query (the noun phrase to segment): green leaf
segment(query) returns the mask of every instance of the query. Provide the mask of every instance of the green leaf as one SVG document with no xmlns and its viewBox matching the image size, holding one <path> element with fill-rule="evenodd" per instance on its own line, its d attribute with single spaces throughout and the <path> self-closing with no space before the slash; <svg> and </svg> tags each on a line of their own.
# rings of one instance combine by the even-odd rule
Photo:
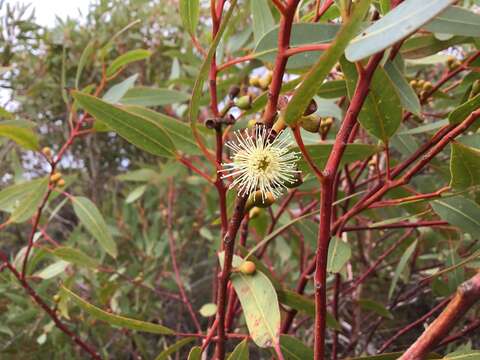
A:
<svg viewBox="0 0 480 360">
<path fill-rule="evenodd" d="M 120 103 L 129 105 L 150 106 L 159 106 L 168 105 L 172 104 L 186 101 L 190 99 L 190 95 L 179 91 L 162 88 L 136 87 L 128 90 L 125 95 L 121 98 Z"/>
<path fill-rule="evenodd" d="M 83 94 L 79 92 L 74 92 L 74 97 L 84 109 L 99 121 L 107 125 L 128 141 L 140 148 L 155 155 L 167 157 L 173 156 L 175 149 L 173 143 L 163 127 L 147 118 L 139 116 L 135 114 L 110 104 L 90 95 Z"/>
<path fill-rule="evenodd" d="M 193 35 L 197 26 L 199 18 L 200 6 L 200 0 L 180 0 L 180 14 L 182 21 L 183 25 L 188 32 Z"/>
<path fill-rule="evenodd" d="M 237 345 L 233 351 L 228 357 L 227 360 L 249 360 L 249 356 L 248 339 L 245 339 Z"/>
<path fill-rule="evenodd" d="M 398 131 L 398 135 L 411 135 L 422 134 L 427 132 L 431 132 L 439 129 L 449 124 L 448 120 L 444 118 L 444 120 L 435 121 L 431 123 L 413 128 L 407 130 L 403 130 L 399 132 Z"/>
<path fill-rule="evenodd" d="M 74 248 L 66 247 L 56 247 L 52 252 L 53 255 L 63 260 L 76 265 L 93 269 L 98 268 L 99 264 L 96 260 L 92 258 L 80 250 Z"/>
<path fill-rule="evenodd" d="M 386 143 L 391 136 L 395 134 L 402 121 L 402 105 L 393 84 L 382 68 L 377 68 L 373 77 L 368 95 L 362 108 L 359 115 L 359 122 L 369 133 Z M 347 80 L 347 87 L 350 99 L 353 96 L 358 78 L 355 65 L 341 58 L 341 66 Z"/>
<path fill-rule="evenodd" d="M 381 148 L 377 146 L 368 144 L 361 144 L 353 143 L 347 145 L 345 152 L 342 158 L 342 164 L 350 163 L 359 160 L 364 160 L 381 150 Z M 326 163 L 333 146 L 333 142 L 329 141 L 326 141 L 320 144 L 310 145 L 305 146 L 312 159 L 317 166 L 317 167 L 322 168 Z M 311 171 L 305 160 L 301 159 L 298 164 L 299 168 L 303 171 Z"/>
<path fill-rule="evenodd" d="M 206 303 L 208 304 L 204 304 L 199 310 L 199 313 L 204 317 L 210 317 L 216 314 L 217 310 L 217 308 L 216 304 L 212 303 Z"/>
<path fill-rule="evenodd" d="M 35 134 L 30 127 L 25 126 L 26 122 L 18 120 L 12 120 L 10 121 L 6 121 L 0 122 L 0 137 L 5 137 L 15 142 L 19 145 L 27 149 L 32 150 L 38 150 L 39 148 L 38 140 Z"/>
<path fill-rule="evenodd" d="M 202 351 L 200 346 L 196 346 L 192 348 L 189 353 L 188 358 L 187 360 L 201 360 L 201 357 Z"/>
<path fill-rule="evenodd" d="M 462 104 L 450 113 L 448 117 L 450 124 L 457 124 L 461 122 L 467 118 L 471 113 L 480 108 L 480 93 L 474 97 L 466 102 Z"/>
<path fill-rule="evenodd" d="M 475 202 L 462 196 L 455 196 L 433 201 L 431 204 L 433 209 L 442 219 L 459 228 L 463 231 L 475 236 L 480 233 L 480 206 Z"/>
<path fill-rule="evenodd" d="M 450 34 L 455 35 L 479 37 L 480 31 L 480 15 L 459 6 L 451 6 L 438 15 L 429 23 L 425 26 L 425 30 L 435 33 Z"/>
<path fill-rule="evenodd" d="M 15 184 L 4 189 L 0 191 L 0 210 L 8 212 L 12 212 L 24 199 L 29 198 L 36 192 L 41 184 L 48 183 L 48 178 L 41 178 L 30 181 Z"/>
<path fill-rule="evenodd" d="M 340 272 L 344 265 L 350 260 L 351 256 L 351 248 L 349 244 L 345 242 L 339 237 L 333 237 L 330 241 L 328 251 L 327 271 L 332 273 L 336 273 Z"/>
<path fill-rule="evenodd" d="M 8 221 L 14 223 L 21 223 L 28 220 L 35 214 L 47 191 L 50 178 L 46 177 L 34 185 L 31 192 L 29 196 L 22 199 L 14 209 Z"/>
<path fill-rule="evenodd" d="M 358 61 L 383 50 L 414 33 L 418 29 L 424 25 L 454 2 L 454 0 L 433 0 L 420 2 L 417 0 L 405 0 L 379 20 L 370 26 L 354 39 L 346 49 L 346 56 L 349 61 L 354 62 Z"/>
<path fill-rule="evenodd" d="M 304 45 L 328 43 L 333 41 L 341 26 L 337 24 L 307 23 L 295 23 L 292 27 L 290 41 L 290 47 L 293 48 Z M 265 62 L 270 63 L 274 62 L 278 52 L 278 47 L 279 27 L 277 26 L 266 33 L 258 42 L 254 51 L 255 57 Z M 305 68 L 316 63 L 319 57 L 324 52 L 320 51 L 310 51 L 290 56 L 287 65 L 287 69 L 294 69 Z M 256 0 L 251 1 L 256 3 Z"/>
<path fill-rule="evenodd" d="M 405 109 L 416 115 L 420 115 L 421 107 L 419 99 L 415 92 L 409 84 L 403 75 L 398 67 L 395 63 L 391 61 L 387 61 L 384 66 L 384 70 L 394 86 L 396 90 L 402 104 Z"/>
<path fill-rule="evenodd" d="M 412 59 L 418 59 L 426 57 L 432 55 L 436 54 L 440 51 L 448 48 L 455 45 L 472 42 L 472 38 L 456 36 L 448 40 L 443 41 L 438 39 L 432 34 L 428 34 L 426 35 L 418 35 L 414 37 L 407 39 L 403 44 L 401 48 L 401 53 L 405 58 Z"/>
<path fill-rule="evenodd" d="M 147 186 L 145 185 L 141 185 L 132 190 L 128 195 L 125 200 L 125 203 L 128 204 L 132 203 L 139 199 L 145 192 L 147 188 Z"/>
<path fill-rule="evenodd" d="M 176 353 L 178 351 L 183 347 L 192 342 L 195 341 L 195 337 L 188 337 L 178 341 L 163 351 L 156 357 L 155 356 L 155 360 L 168 360 L 172 354 Z"/>
<path fill-rule="evenodd" d="M 381 304 L 373 300 L 369 299 L 361 299 L 359 300 L 358 301 L 359 305 L 364 309 L 372 311 L 385 318 L 392 319 L 394 318 L 393 314 L 386 308 Z"/>
<path fill-rule="evenodd" d="M 77 66 L 77 70 L 75 80 L 75 88 L 78 89 L 79 87 L 80 80 L 83 70 L 85 66 L 91 59 L 93 53 L 95 49 L 95 41 L 93 38 L 87 45 L 83 51 Z"/>
<path fill-rule="evenodd" d="M 398 264 L 397 265 L 391 284 L 388 295 L 388 298 L 391 299 L 397 283 L 399 279 L 401 274 L 404 270 L 406 266 L 408 261 L 413 254 L 419 240 L 415 240 L 405 251 L 402 255 Z"/>
<path fill-rule="evenodd" d="M 458 142 L 453 142 L 451 145 L 451 152 L 450 169 L 451 177 L 450 186 L 455 188 L 462 189 L 468 188 L 468 187 L 480 184 L 480 150 L 466 146 Z"/>
<path fill-rule="evenodd" d="M 109 313 L 89 303 L 70 290 L 63 286 L 61 288 L 61 292 L 70 298 L 76 304 L 93 317 L 99 320 L 106 322 L 111 325 L 123 328 L 145 332 L 149 333 L 169 335 L 174 333 L 174 331 L 164 326 L 130 318 Z"/>
<path fill-rule="evenodd" d="M 127 92 L 130 89 L 134 86 L 135 82 L 138 77 L 138 74 L 134 74 L 121 82 L 113 86 L 103 95 L 102 99 L 107 102 L 112 103 L 118 103 Z"/>
<path fill-rule="evenodd" d="M 280 335 L 280 347 L 283 354 L 286 360 L 313 360 L 314 355 L 313 350 L 305 345 L 304 343 L 292 336 L 284 335 Z"/>
<path fill-rule="evenodd" d="M 130 63 L 138 61 L 143 60 L 151 56 L 151 51 L 144 49 L 138 49 L 132 50 L 126 53 L 121 55 L 114 60 L 106 70 L 106 75 L 109 77 L 115 74 L 119 70 Z"/>
<path fill-rule="evenodd" d="M 42 270 L 34 274 L 34 276 L 46 280 L 53 278 L 61 274 L 65 273 L 65 269 L 70 265 L 70 263 L 63 260 L 60 260 L 56 262 L 52 264 L 51 264 Z"/>
<path fill-rule="evenodd" d="M 108 254 L 115 258 L 118 252 L 116 243 L 115 243 L 101 214 L 94 203 L 85 197 L 72 197 L 71 199 L 74 211 L 80 221 Z"/>
<path fill-rule="evenodd" d="M 332 80 L 322 84 L 317 92 L 317 95 L 322 98 L 335 99 L 347 95 L 346 82 L 345 80 Z"/>
<path fill-rule="evenodd" d="M 260 347 L 270 347 L 279 342 L 280 320 L 280 312 L 277 295 L 274 287 L 268 277 L 260 271 L 257 270 L 253 275 L 245 275 L 241 273 L 236 273 L 231 275 L 231 280 L 242 307 L 245 317 L 248 329 L 253 341 Z M 244 260 L 241 257 L 234 255 L 232 263 L 232 267 L 239 267 Z M 223 267 L 224 251 L 218 254 L 221 266 Z"/>
<path fill-rule="evenodd" d="M 400 358 L 403 353 L 404 352 L 394 352 L 392 353 L 386 353 L 378 355 L 368 356 L 364 357 L 348 358 L 348 360 L 396 360 Z M 425 358 L 428 359 L 439 359 L 438 355 L 434 354 L 430 354 Z"/>
<path fill-rule="evenodd" d="M 130 112 L 146 118 L 162 127 L 167 133 L 175 145 L 176 148 L 186 154 L 193 155 L 200 155 L 202 154 L 198 147 L 193 135 L 192 130 L 187 124 L 167 115 L 146 108 L 135 106 L 129 106 L 125 108 Z M 204 129 L 203 124 L 200 129 Z M 199 135 L 202 138 L 203 140 L 203 136 Z"/>
<path fill-rule="evenodd" d="M 250 4 L 253 20 L 253 31 L 255 43 L 258 43 L 261 38 L 270 30 L 274 27 L 275 23 L 267 0 L 250 0 Z"/>
<path fill-rule="evenodd" d="M 444 360 L 476 360 L 480 358 L 480 351 L 471 351 L 467 352 L 457 353 L 457 352 L 449 354 L 442 358 Z"/>
<path fill-rule="evenodd" d="M 352 14 L 348 21 L 343 25 L 331 46 L 320 57 L 318 61 L 303 78 L 302 82 L 296 90 L 285 111 L 285 121 L 291 126 L 295 124 L 301 117 L 304 111 L 332 68 L 339 60 L 349 42 L 360 27 L 363 18 L 367 12 L 370 4 L 370 0 L 361 0 L 356 3 Z"/>
</svg>

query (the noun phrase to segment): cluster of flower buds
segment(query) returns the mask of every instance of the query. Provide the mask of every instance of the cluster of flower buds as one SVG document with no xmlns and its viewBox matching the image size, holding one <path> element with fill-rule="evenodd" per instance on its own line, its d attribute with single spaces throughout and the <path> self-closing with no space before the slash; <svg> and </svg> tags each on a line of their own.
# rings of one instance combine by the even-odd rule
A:
<svg viewBox="0 0 480 360">
<path fill-rule="evenodd" d="M 455 70 L 459 65 L 460 67 L 461 63 L 457 58 L 453 56 L 449 56 L 446 63 L 449 70 Z"/>
<path fill-rule="evenodd" d="M 270 82 L 271 84 L 273 74 L 272 71 L 267 71 L 262 77 L 255 75 L 251 76 L 249 80 L 249 85 L 255 87 L 265 90 L 269 88 Z"/>
<path fill-rule="evenodd" d="M 332 125 L 333 123 L 333 117 L 328 117 L 324 118 L 315 114 L 313 114 L 306 116 L 302 116 L 299 123 L 301 127 L 305 130 L 309 132 L 314 133 L 326 134 Z"/>
<path fill-rule="evenodd" d="M 422 80 L 412 80 L 411 79 L 410 84 L 412 87 L 416 92 L 420 98 L 424 98 L 428 92 L 432 90 L 433 89 L 433 85 L 431 82 L 427 81 L 420 79 Z"/>
<path fill-rule="evenodd" d="M 62 177 L 62 174 L 59 172 L 54 172 L 50 177 L 50 183 L 55 186 L 62 187 L 66 186 L 65 185 L 65 181 Z"/>
</svg>

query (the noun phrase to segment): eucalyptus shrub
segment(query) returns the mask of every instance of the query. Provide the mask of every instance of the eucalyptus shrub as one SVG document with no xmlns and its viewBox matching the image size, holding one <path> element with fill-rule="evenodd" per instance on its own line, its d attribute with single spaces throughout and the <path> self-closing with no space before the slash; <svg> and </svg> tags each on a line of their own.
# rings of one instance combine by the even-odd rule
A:
<svg viewBox="0 0 480 360">
<path fill-rule="evenodd" d="M 478 1 L 421 0 L 249 0 L 114 1 L 94 3 L 84 23 L 69 19 L 48 30 L 37 25 L 28 7 L 2 5 L 0 83 L 6 96 L 0 115 L 2 178 L 0 228 L 2 232 L 0 302 L 2 309 L 0 331 L 2 358 L 107 359 L 369 359 L 480 358 L 478 349 L 480 278 L 478 271 L 480 220 L 480 136 L 477 123 L 480 116 L 480 17 Z"/>
</svg>

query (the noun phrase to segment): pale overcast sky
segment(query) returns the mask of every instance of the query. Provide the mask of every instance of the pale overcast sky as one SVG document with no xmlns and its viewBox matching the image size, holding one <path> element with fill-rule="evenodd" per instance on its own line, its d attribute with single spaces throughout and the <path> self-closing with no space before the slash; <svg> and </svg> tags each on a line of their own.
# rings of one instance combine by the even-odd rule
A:
<svg viewBox="0 0 480 360">
<path fill-rule="evenodd" d="M 51 26 L 55 24 L 55 14 L 61 18 L 64 19 L 68 16 L 72 18 L 79 18 L 79 8 L 84 17 L 88 11 L 88 6 L 93 0 L 8 0 L 5 2 L 13 4 L 17 3 L 32 4 L 31 6 L 35 7 L 36 11 L 35 12 L 38 23 L 45 26 Z"/>
</svg>

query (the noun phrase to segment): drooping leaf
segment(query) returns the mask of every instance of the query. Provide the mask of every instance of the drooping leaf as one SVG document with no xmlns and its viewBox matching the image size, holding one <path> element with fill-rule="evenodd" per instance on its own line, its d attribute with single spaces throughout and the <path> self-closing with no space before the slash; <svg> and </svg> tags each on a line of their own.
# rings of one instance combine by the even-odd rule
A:
<svg viewBox="0 0 480 360">
<path fill-rule="evenodd" d="M 30 126 L 26 125 L 28 122 L 17 120 L 9 120 L 0 122 L 0 137 L 5 137 L 15 142 L 19 145 L 27 149 L 32 150 L 38 150 L 39 148 L 38 139 L 36 135 L 33 131 Z"/>
<path fill-rule="evenodd" d="M 78 63 L 77 68 L 75 79 L 75 88 L 78 89 L 79 87 L 80 79 L 84 68 L 91 59 L 92 56 L 95 49 L 95 39 L 92 39 L 87 45 L 83 51 L 80 57 L 80 59 Z"/>
<path fill-rule="evenodd" d="M 157 123 L 152 121 L 146 117 L 142 117 L 101 100 L 93 96 L 75 92 L 74 97 L 84 109 L 99 121 L 103 122 L 125 139 L 142 149 L 155 155 L 167 157 L 173 156 L 175 148 L 170 138 L 164 129 Z"/>
<path fill-rule="evenodd" d="M 249 356 L 248 341 L 249 340 L 245 339 L 236 346 L 231 354 L 228 356 L 227 360 L 249 360 Z"/>
<path fill-rule="evenodd" d="M 125 199 L 125 203 L 128 204 L 135 202 L 137 200 L 142 197 L 142 196 L 145 192 L 147 188 L 147 186 L 145 185 L 141 185 L 137 187 L 130 192 Z"/>
<path fill-rule="evenodd" d="M 370 4 L 370 0 L 361 0 L 355 4 L 353 12 L 348 20 L 342 27 L 337 35 L 335 40 L 328 49 L 321 56 L 318 61 L 303 78 L 302 82 L 296 90 L 285 111 L 285 122 L 291 126 L 295 124 L 301 117 L 313 97 L 333 67 L 339 60 L 349 42 L 356 33 L 360 27 L 362 19 L 368 10 Z"/>
<path fill-rule="evenodd" d="M 473 201 L 463 196 L 457 196 L 453 197 L 448 197 L 433 201 L 431 204 L 434 211 L 444 220 L 457 227 L 463 231 L 471 234 L 475 236 L 480 233 L 480 205 Z"/>
<path fill-rule="evenodd" d="M 450 113 L 448 117 L 450 124 L 457 124 L 461 122 L 467 118 L 471 113 L 480 108 L 480 93 L 474 97 L 466 102 L 462 104 Z"/>
<path fill-rule="evenodd" d="M 413 254 L 416 248 L 418 241 L 419 240 L 415 240 L 405 251 L 402 255 L 398 264 L 397 265 L 391 284 L 388 295 L 388 297 L 390 300 L 392 296 L 398 281 L 408 262 L 410 258 Z"/>
<path fill-rule="evenodd" d="M 248 275 L 237 273 L 231 275 L 231 280 L 242 307 L 245 317 L 248 329 L 253 341 L 260 347 L 268 347 L 272 346 L 279 341 L 280 322 L 280 312 L 277 295 L 274 287 L 266 275 L 260 271 L 256 271 L 253 275 Z M 244 260 L 241 257 L 233 255 L 232 267 L 239 267 Z M 218 254 L 222 268 L 223 266 L 224 252 Z"/>
<path fill-rule="evenodd" d="M 160 106 L 172 104 L 186 101 L 190 99 L 190 95 L 179 91 L 162 88 L 136 87 L 129 89 L 126 93 L 119 101 L 123 104 L 131 105 L 148 106 Z"/>
<path fill-rule="evenodd" d="M 383 68 L 377 68 L 373 77 L 368 95 L 362 108 L 359 115 L 359 123 L 371 134 L 384 142 L 388 142 L 389 138 L 393 136 L 401 123 L 402 117 L 402 106 L 398 95 L 395 88 Z M 341 66 L 347 80 L 347 87 L 350 99 L 354 93 L 358 76 L 356 70 L 355 65 L 341 58 Z"/>
<path fill-rule="evenodd" d="M 118 103 L 123 96 L 127 93 L 127 91 L 133 87 L 137 78 L 138 78 L 138 74 L 134 74 L 121 82 L 113 86 L 104 94 L 102 98 L 107 102 L 112 103 Z"/>
<path fill-rule="evenodd" d="M 54 249 L 52 252 L 53 255 L 61 259 L 70 263 L 89 268 L 94 269 L 98 267 L 99 263 L 94 259 L 83 252 L 81 250 L 69 247 L 65 247 L 61 246 Z"/>
<path fill-rule="evenodd" d="M 270 30 L 274 27 L 275 23 L 270 9 L 268 0 L 250 0 L 250 6 L 252 14 L 253 20 L 253 31 L 255 43 L 258 43 L 261 38 Z"/>
<path fill-rule="evenodd" d="M 375 23 L 370 26 L 354 39 L 346 49 L 346 56 L 349 61 L 355 62 L 386 49 L 402 39 L 407 37 L 428 22 L 454 2 L 454 0 L 433 0 L 420 2 L 416 0 L 406 0 L 400 4 Z"/>
<path fill-rule="evenodd" d="M 24 197 L 13 210 L 10 217 L 8 221 L 15 223 L 21 223 L 31 218 L 36 212 L 40 204 L 46 193 L 48 188 L 49 179 L 47 176 L 33 186 L 31 194 L 27 197 Z"/>
<path fill-rule="evenodd" d="M 436 33 L 478 37 L 480 33 L 480 15 L 459 6 L 451 6 L 438 15 L 424 27 L 427 30 Z"/>
<path fill-rule="evenodd" d="M 327 271 L 332 273 L 336 273 L 340 272 L 344 265 L 350 260 L 351 254 L 351 248 L 349 244 L 345 242 L 339 237 L 333 237 L 330 241 L 328 251 Z"/>
<path fill-rule="evenodd" d="M 61 291 L 72 300 L 80 307 L 89 314 L 95 318 L 117 327 L 157 334 L 163 334 L 165 335 L 174 334 L 174 331 L 161 325 L 147 322 L 113 314 L 105 311 L 89 303 L 73 292 L 62 285 Z"/>
<path fill-rule="evenodd" d="M 197 346 L 196 346 L 192 348 L 189 353 L 188 358 L 187 360 L 201 360 L 201 356 L 202 352 L 201 347 Z"/>
<path fill-rule="evenodd" d="M 200 0 L 180 0 L 180 14 L 182 21 L 183 25 L 187 31 L 191 34 L 195 34 L 195 30 L 197 26 L 199 18 L 200 10 Z"/>
<path fill-rule="evenodd" d="M 61 274 L 65 273 L 65 269 L 71 264 L 69 262 L 62 260 L 60 260 L 56 262 L 49 265 L 45 268 L 42 270 L 35 273 L 34 276 L 46 280 L 53 278 Z"/>
<path fill-rule="evenodd" d="M 73 208 L 76 215 L 82 224 L 99 243 L 104 250 L 110 255 L 115 258 L 118 252 L 117 246 L 110 233 L 102 215 L 94 203 L 90 200 L 84 197 L 71 197 Z"/>
<path fill-rule="evenodd" d="M 421 108 L 419 99 L 415 92 L 406 80 L 397 65 L 397 64 L 391 61 L 387 61 L 384 66 L 384 70 L 394 86 L 396 90 L 402 104 L 405 109 L 416 115 L 420 115 Z"/>
<path fill-rule="evenodd" d="M 48 183 L 48 179 L 41 178 L 33 180 L 12 185 L 0 191 L 0 211 L 12 212 L 24 199 L 31 197 L 33 193 L 37 191 L 41 184 Z"/>
<path fill-rule="evenodd" d="M 453 142 L 451 145 L 451 152 L 450 169 L 451 177 L 450 186 L 460 189 L 464 189 L 476 185 L 480 184 L 480 150 L 466 146 L 458 142 Z"/>
<path fill-rule="evenodd" d="M 280 347 L 284 356 L 286 360 L 313 360 L 314 355 L 313 350 L 304 344 L 304 343 L 292 336 L 286 335 L 280 335 Z"/>
<path fill-rule="evenodd" d="M 187 337 L 176 342 L 160 353 L 159 355 L 155 357 L 155 360 L 168 360 L 172 354 L 176 353 L 177 352 L 182 348 L 192 342 L 195 341 L 195 337 Z"/>
<path fill-rule="evenodd" d="M 140 116 L 147 118 L 153 122 L 158 123 L 167 133 L 178 150 L 190 155 L 200 155 L 201 153 L 194 138 L 191 128 L 186 124 L 174 118 L 158 112 L 145 108 L 137 106 L 130 106 L 126 107 L 128 111 Z M 204 130 L 203 125 L 198 128 Z M 203 140 L 204 138 L 200 133 L 199 135 Z"/>
<path fill-rule="evenodd" d="M 106 71 L 106 75 L 110 77 L 116 73 L 119 70 L 130 63 L 138 61 L 143 60 L 151 56 L 151 51 L 144 49 L 137 49 L 135 50 L 131 50 L 126 53 L 121 55 L 114 60 L 108 67 Z"/>
</svg>

